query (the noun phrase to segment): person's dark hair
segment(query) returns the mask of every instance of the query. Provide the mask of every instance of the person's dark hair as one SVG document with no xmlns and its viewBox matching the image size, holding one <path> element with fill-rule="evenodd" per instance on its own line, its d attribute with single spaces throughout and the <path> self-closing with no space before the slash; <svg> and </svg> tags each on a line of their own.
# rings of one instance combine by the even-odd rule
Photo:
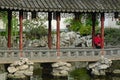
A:
<svg viewBox="0 0 120 80">
<path fill-rule="evenodd" d="M 96 36 L 101 34 L 99 33 L 97 33 Z"/>
</svg>

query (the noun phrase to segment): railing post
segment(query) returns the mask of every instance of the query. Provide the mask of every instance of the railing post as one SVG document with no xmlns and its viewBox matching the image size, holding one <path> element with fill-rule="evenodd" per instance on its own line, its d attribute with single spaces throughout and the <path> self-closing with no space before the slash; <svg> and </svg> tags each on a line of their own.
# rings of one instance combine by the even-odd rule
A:
<svg viewBox="0 0 120 80">
<path fill-rule="evenodd" d="M 92 56 L 95 56 L 95 51 L 92 51 Z"/>
</svg>

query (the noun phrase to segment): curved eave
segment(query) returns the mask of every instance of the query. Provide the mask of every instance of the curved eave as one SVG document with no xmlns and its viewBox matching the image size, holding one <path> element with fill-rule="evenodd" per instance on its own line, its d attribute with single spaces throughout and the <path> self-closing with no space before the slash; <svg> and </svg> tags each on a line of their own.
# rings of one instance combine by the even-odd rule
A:
<svg viewBox="0 0 120 80">
<path fill-rule="evenodd" d="M 116 10 L 111 9 L 111 10 L 102 9 L 98 10 L 90 10 L 82 9 L 84 10 L 80 9 L 74 9 L 76 10 L 72 9 L 39 9 L 35 8 L 37 9 L 31 8 L 23 8 L 13 7 L 9 7 L 5 6 L 4 8 L 4 6 L 0 6 L 1 11 L 2 10 L 6 10 L 19 11 L 21 10 L 26 11 L 30 11 L 43 12 L 101 12 L 99 13 L 106 12 L 120 12 L 120 8 L 118 11 L 118 9 Z"/>
</svg>

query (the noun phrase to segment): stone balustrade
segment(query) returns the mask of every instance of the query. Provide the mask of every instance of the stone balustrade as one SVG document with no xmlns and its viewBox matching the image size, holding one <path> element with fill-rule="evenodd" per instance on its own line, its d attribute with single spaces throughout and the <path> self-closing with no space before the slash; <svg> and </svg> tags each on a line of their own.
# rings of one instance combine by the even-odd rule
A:
<svg viewBox="0 0 120 80">
<path fill-rule="evenodd" d="M 75 61 L 95 61 L 99 60 L 101 55 L 103 54 L 106 57 L 111 59 L 112 60 L 118 60 L 120 59 L 119 55 L 120 57 L 120 48 L 112 48 L 101 50 L 103 49 L 87 49 L 71 48 L 70 49 L 68 48 L 64 49 L 66 48 L 62 49 L 60 49 L 60 53 L 59 51 L 58 53 L 56 49 L 50 49 L 52 50 L 46 49 L 25 49 L 22 51 L 17 50 L 13 49 L 9 50 L 0 50 L 0 63 L 10 63 L 14 61 L 14 60 L 18 60 L 20 57 L 24 57 L 28 58 L 34 62 L 55 62 L 60 60 L 61 61 L 66 61 L 70 62 Z M 57 56 L 57 54 L 60 54 L 60 56 Z"/>
</svg>

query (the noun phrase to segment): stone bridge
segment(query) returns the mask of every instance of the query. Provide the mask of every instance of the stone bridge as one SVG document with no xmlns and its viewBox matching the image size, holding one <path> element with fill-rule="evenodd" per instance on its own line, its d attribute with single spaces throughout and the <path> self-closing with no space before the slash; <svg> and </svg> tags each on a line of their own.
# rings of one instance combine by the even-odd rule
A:
<svg viewBox="0 0 120 80">
<path fill-rule="evenodd" d="M 10 49 L 12 50 L 2 49 L 0 51 L 0 64 L 12 63 L 14 61 L 19 59 L 20 58 L 22 57 L 20 56 L 28 58 L 32 61 L 35 62 L 45 63 L 48 62 L 64 61 L 70 62 L 77 61 L 96 61 L 100 59 L 101 57 L 101 55 L 103 55 L 107 58 L 111 59 L 112 60 L 120 60 L 120 48 L 116 48 L 100 49 L 96 49 L 88 48 L 90 49 L 86 48 L 85 49 L 79 48 L 66 48 L 60 49 L 60 56 L 57 56 L 58 53 L 56 49 L 52 49 L 50 50 L 46 48 L 35 48 L 27 49 L 29 48 L 24 48 L 24 50 L 20 51 L 17 49 Z"/>
</svg>

